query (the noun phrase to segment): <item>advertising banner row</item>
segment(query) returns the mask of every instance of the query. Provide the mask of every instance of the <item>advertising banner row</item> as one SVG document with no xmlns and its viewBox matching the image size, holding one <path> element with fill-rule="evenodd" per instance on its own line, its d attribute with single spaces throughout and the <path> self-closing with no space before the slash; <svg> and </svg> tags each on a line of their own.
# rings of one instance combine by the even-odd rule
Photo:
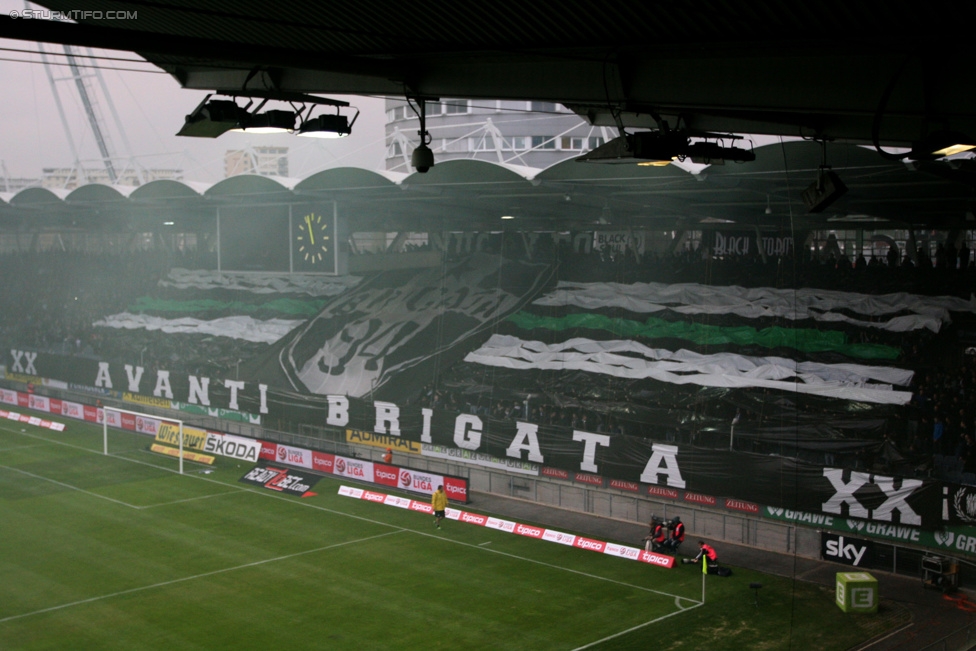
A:
<svg viewBox="0 0 976 651">
<path fill-rule="evenodd" d="M 466 504 L 469 500 L 467 480 L 463 478 L 437 474 L 329 453 L 262 441 L 259 459 L 312 470 L 319 473 L 338 476 L 429 496 L 442 484 L 449 499 Z"/>
<path fill-rule="evenodd" d="M 445 510 L 447 519 L 503 531 L 514 534 L 628 559 L 671 569 L 675 563 L 675 557 L 650 552 L 634 547 L 589 538 L 546 528 L 527 525 L 516 522 L 456 509 L 449 508 Z M 340 495 L 433 515 L 433 510 L 430 504 L 396 496 L 342 485 L 339 489 Z"/>
<path fill-rule="evenodd" d="M 0 410 L 0 419 L 6 419 L 10 421 L 25 423 L 34 426 L 57 431 L 64 431 L 65 427 L 64 423 L 59 423 L 24 414 L 4 410 Z"/>
<path fill-rule="evenodd" d="M 662 444 L 653 440 L 575 431 L 564 432 L 530 423 L 486 421 L 469 414 L 445 414 L 426 409 L 411 414 L 391 403 L 375 402 L 370 410 L 364 402 L 333 395 L 322 417 L 326 424 L 337 426 L 357 421 L 361 426 L 371 419 L 370 427 L 345 428 L 348 442 L 392 448 L 395 453 L 418 454 L 461 463 L 615 489 L 700 506 L 713 507 L 881 539 L 976 555 L 976 487 L 807 464 L 788 458 Z M 468 501 L 466 482 L 366 461 L 273 444 L 258 450 L 254 441 L 209 432 L 203 451 L 253 461 L 256 454 L 270 460 L 429 495 L 442 479 L 451 500 Z M 91 406 L 3 389 L 0 402 L 92 422 L 100 422 L 100 410 Z M 158 421 L 120 416 L 122 428 L 157 435 Z"/>
<path fill-rule="evenodd" d="M 183 430 L 183 446 L 185 450 L 255 462 L 259 459 L 310 469 L 320 473 L 341 476 L 411 492 L 430 495 L 442 484 L 450 500 L 466 503 L 469 501 L 467 479 L 425 472 L 297 447 L 245 438 L 184 425 Z M 111 427 L 153 436 L 157 443 L 179 447 L 179 426 L 173 422 L 153 417 L 97 407 L 0 388 L 0 402 L 95 423 L 106 422 Z"/>
</svg>

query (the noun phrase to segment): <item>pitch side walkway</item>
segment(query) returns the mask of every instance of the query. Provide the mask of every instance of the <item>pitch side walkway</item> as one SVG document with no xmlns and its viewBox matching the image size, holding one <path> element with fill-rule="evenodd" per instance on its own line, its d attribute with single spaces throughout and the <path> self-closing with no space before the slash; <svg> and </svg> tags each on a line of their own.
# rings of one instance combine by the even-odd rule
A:
<svg viewBox="0 0 976 651">
<path fill-rule="evenodd" d="M 908 628 L 893 635 L 858 647 L 858 651 L 917 651 L 976 621 L 976 615 L 959 610 L 937 590 L 924 589 L 920 578 L 892 574 L 871 570 L 878 580 L 881 597 L 899 602 L 912 613 L 912 623 Z M 474 492 L 469 507 L 472 511 L 492 514 L 519 521 L 536 523 L 571 532 L 582 533 L 595 538 L 638 546 L 646 533 L 647 523 L 632 523 L 595 516 L 486 493 Z M 723 563 L 834 587 L 836 572 L 848 570 L 847 566 L 778 553 L 717 541 Z M 686 552 L 694 550 L 695 532 L 689 531 L 685 541 Z M 961 651 L 957 648 L 948 647 L 943 651 Z"/>
</svg>

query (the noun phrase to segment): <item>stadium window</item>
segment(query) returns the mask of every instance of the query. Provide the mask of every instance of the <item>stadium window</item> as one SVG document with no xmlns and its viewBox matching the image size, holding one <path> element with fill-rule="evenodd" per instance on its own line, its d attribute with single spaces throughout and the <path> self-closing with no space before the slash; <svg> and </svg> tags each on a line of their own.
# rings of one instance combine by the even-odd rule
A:
<svg viewBox="0 0 976 651">
<path fill-rule="evenodd" d="M 515 151 L 525 150 L 529 148 L 529 139 L 524 136 L 515 136 L 505 141 L 504 149 L 509 149 Z"/>
<path fill-rule="evenodd" d="M 588 140 L 588 148 L 592 150 L 604 144 L 604 139 L 601 137 L 590 137 Z"/>
<path fill-rule="evenodd" d="M 387 121 L 390 122 L 394 121 L 398 119 L 399 107 L 395 108 L 387 109 Z"/>
<path fill-rule="evenodd" d="M 531 143 L 533 149 L 556 149 L 556 141 L 554 137 L 550 136 L 532 136 Z"/>
<path fill-rule="evenodd" d="M 585 139 L 581 137 L 562 137 L 560 140 L 560 149 L 564 150 L 579 151 L 584 150 Z"/>
<path fill-rule="evenodd" d="M 468 138 L 461 138 L 459 139 L 444 139 L 441 151 L 449 153 L 460 153 L 469 151 Z"/>
<path fill-rule="evenodd" d="M 531 104 L 531 110 L 537 112 L 558 112 L 558 104 L 551 102 L 546 102 L 533 101 Z"/>
<path fill-rule="evenodd" d="M 502 100 L 499 104 L 499 110 L 506 111 L 524 111 L 528 108 L 528 103 L 524 101 L 516 101 Z"/>
<path fill-rule="evenodd" d="M 469 105 L 468 100 L 458 99 L 450 99 L 443 102 L 444 109 L 446 114 L 463 114 L 469 112 Z"/>
<path fill-rule="evenodd" d="M 494 139 L 487 136 L 483 136 L 481 137 L 473 137 L 468 139 L 469 151 L 478 152 L 495 151 L 494 143 Z"/>
<path fill-rule="evenodd" d="M 399 141 L 394 141 L 392 144 L 392 150 L 391 157 L 398 157 L 402 155 L 402 151 L 401 146 Z"/>
</svg>

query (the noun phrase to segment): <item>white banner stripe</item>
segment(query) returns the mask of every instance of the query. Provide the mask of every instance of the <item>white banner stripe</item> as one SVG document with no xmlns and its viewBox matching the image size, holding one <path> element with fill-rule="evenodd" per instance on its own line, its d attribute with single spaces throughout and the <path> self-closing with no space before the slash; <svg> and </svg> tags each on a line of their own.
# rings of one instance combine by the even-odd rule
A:
<svg viewBox="0 0 976 651">
<path fill-rule="evenodd" d="M 124 312 L 95 321 L 92 325 L 120 329 L 145 329 L 151 331 L 157 330 L 168 333 L 208 334 L 259 343 L 275 343 L 305 321 L 281 319 L 258 320 L 248 316 L 233 316 L 209 320 L 204 320 L 187 317 L 173 319 L 143 314 L 135 314 Z"/>
<path fill-rule="evenodd" d="M 844 322 L 863 327 L 871 327 L 900 332 L 923 328 L 938 332 L 942 324 L 950 320 L 949 311 L 976 312 L 976 296 L 966 300 L 950 296 L 930 297 L 904 293 L 873 295 L 805 288 L 797 290 L 784 289 L 708 286 L 692 283 L 686 284 L 636 283 L 632 284 L 560 282 L 555 290 L 533 303 L 542 306 L 574 306 L 586 309 L 609 308 L 622 308 L 635 313 L 652 313 L 668 309 L 683 314 L 732 314 L 750 319 L 768 317 L 796 320 L 809 319 L 831 322 Z M 879 321 L 857 319 L 835 311 L 841 309 L 871 317 L 880 317 L 906 311 L 914 314 L 894 317 Z"/>
<path fill-rule="evenodd" d="M 579 370 L 630 379 L 654 379 L 670 383 L 720 387 L 761 387 L 884 404 L 906 404 L 911 398 L 911 392 L 892 390 L 891 384 L 908 385 L 913 375 L 911 371 L 888 367 L 875 367 L 852 364 L 831 365 L 805 362 L 776 357 L 750 357 L 728 353 L 704 355 L 685 350 L 674 352 L 661 349 L 653 349 L 633 341 L 597 341 L 579 338 L 551 345 L 536 341 L 524 341 L 515 337 L 494 334 L 485 345 L 465 357 L 466 362 L 514 369 Z"/>
</svg>

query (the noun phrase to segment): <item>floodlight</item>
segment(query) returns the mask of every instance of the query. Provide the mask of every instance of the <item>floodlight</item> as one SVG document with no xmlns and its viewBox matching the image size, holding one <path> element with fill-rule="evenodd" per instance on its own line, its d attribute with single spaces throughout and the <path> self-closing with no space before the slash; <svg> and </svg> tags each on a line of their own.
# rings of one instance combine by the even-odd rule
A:
<svg viewBox="0 0 976 651">
<path fill-rule="evenodd" d="M 185 123 L 177 135 L 179 136 L 216 138 L 226 132 L 239 126 L 242 119 L 248 115 L 245 109 L 230 100 L 217 100 L 209 101 L 209 94 L 194 111 L 185 117 Z"/>
<path fill-rule="evenodd" d="M 269 110 L 262 113 L 252 114 L 246 114 L 237 127 L 231 129 L 232 131 L 259 134 L 289 133 L 295 130 L 296 113 L 292 111 L 280 110 Z"/>
<path fill-rule="evenodd" d="M 930 134 L 922 140 L 913 143 L 912 149 L 907 157 L 915 160 L 933 160 L 976 149 L 976 140 L 962 133 L 950 131 L 938 131 Z"/>
<path fill-rule="evenodd" d="M 821 166 L 816 180 L 802 192 L 801 196 L 810 213 L 818 213 L 822 211 L 847 192 L 847 188 L 838 175 L 828 168 Z"/>
<path fill-rule="evenodd" d="M 675 160 L 690 158 L 693 162 L 709 164 L 720 164 L 727 160 L 746 162 L 755 160 L 755 154 L 751 151 L 738 148 L 721 146 L 718 142 L 711 142 L 706 138 L 735 138 L 727 134 L 695 133 L 683 131 L 666 131 L 661 130 L 625 134 L 611 140 L 576 159 L 580 162 L 607 163 L 636 163 L 642 166 L 664 166 Z M 703 138 L 692 143 L 691 137 Z"/>
<path fill-rule="evenodd" d="M 345 116 L 337 114 L 336 115 L 326 114 L 305 121 L 297 131 L 297 135 L 305 137 L 324 138 L 338 138 L 346 136 L 351 133 L 351 125 Z"/>
</svg>

